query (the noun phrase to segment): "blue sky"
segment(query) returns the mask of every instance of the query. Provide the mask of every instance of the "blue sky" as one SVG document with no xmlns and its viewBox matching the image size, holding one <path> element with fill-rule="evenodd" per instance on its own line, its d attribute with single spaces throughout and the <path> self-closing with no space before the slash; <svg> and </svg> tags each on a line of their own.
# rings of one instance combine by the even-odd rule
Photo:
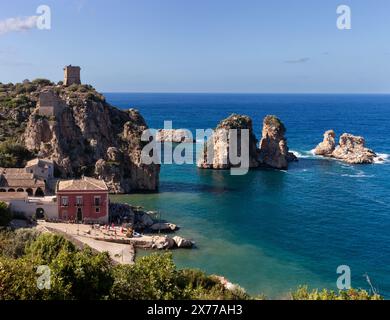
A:
<svg viewBox="0 0 390 320">
<path fill-rule="evenodd" d="M 390 0 L 339 0 L 269 0 L 113 0 L 109 1 L 89 0 L 23 0 L 0 2 L 0 22 L 10 18 L 25 17 L 36 15 L 36 8 L 43 3 L 51 7 L 52 15 L 52 30 L 33 30 L 0 32 L 0 82 L 19 82 L 26 78 L 32 79 L 42 77 L 57 81 L 62 79 L 62 67 L 67 64 L 80 65 L 82 69 L 82 82 L 94 85 L 99 91 L 144 92 L 232 92 L 301 93 L 390 93 Z M 336 28 L 336 7 L 341 4 L 350 5 L 352 12 L 352 30 L 340 30 Z"/>
</svg>

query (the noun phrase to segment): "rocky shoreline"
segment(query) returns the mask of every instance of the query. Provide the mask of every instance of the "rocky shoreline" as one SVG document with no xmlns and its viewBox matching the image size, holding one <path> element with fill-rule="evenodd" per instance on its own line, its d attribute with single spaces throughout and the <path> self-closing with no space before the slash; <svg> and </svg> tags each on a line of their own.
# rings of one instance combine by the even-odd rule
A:
<svg viewBox="0 0 390 320">
<path fill-rule="evenodd" d="M 179 230 L 179 227 L 175 224 L 162 220 L 158 220 L 158 213 L 153 211 L 145 211 L 140 207 L 122 203 L 116 203 L 112 202 L 109 207 L 110 217 L 110 221 L 127 228 L 133 232 L 149 234 L 159 234 L 151 237 L 151 240 L 140 246 L 145 249 L 163 249 L 186 248 L 191 248 L 195 246 L 195 242 L 191 240 L 176 236 L 171 237 L 167 235 L 161 235 L 161 233 L 173 233 Z"/>
</svg>

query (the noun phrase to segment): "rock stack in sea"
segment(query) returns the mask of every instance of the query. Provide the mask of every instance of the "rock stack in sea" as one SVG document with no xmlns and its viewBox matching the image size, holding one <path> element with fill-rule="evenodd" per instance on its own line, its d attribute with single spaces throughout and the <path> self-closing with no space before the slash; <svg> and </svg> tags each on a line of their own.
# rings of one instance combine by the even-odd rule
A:
<svg viewBox="0 0 390 320">
<path fill-rule="evenodd" d="M 256 145 L 257 141 L 253 131 L 252 121 L 249 116 L 233 114 L 220 122 L 214 131 L 213 135 L 209 139 L 206 144 L 202 154 L 197 163 L 198 167 L 205 169 L 229 169 L 234 167 L 230 158 L 228 147 L 231 141 L 231 129 L 237 130 L 237 147 L 238 151 L 237 154 L 240 154 L 241 148 L 241 143 L 240 136 L 241 130 L 245 129 L 249 130 L 249 168 L 258 167 Z"/>
<path fill-rule="evenodd" d="M 328 156 L 330 157 L 335 149 L 336 145 L 335 140 L 335 133 L 333 130 L 329 130 L 324 133 L 324 137 L 322 142 L 318 144 L 314 151 L 315 154 L 318 155 L 324 156 Z"/>
<path fill-rule="evenodd" d="M 289 152 L 285 135 L 286 130 L 284 124 L 277 117 L 272 115 L 267 115 L 264 119 L 263 123 L 262 138 L 259 145 L 259 155 L 258 160 L 261 165 L 267 166 L 272 168 L 281 169 L 288 169 L 288 163 L 292 161 L 296 161 L 297 159 L 293 153 Z"/>
<path fill-rule="evenodd" d="M 315 148 L 314 153 L 317 155 L 334 158 L 345 162 L 351 164 L 369 164 L 374 163 L 377 156 L 375 152 L 365 147 L 365 139 L 360 136 L 355 136 L 351 134 L 345 133 L 341 135 L 339 141 L 339 143 L 336 147 L 335 140 L 335 134 L 333 130 L 327 130 L 324 135 L 324 140 Z"/>
<path fill-rule="evenodd" d="M 231 135 L 228 129 L 238 129 L 237 154 L 241 154 L 240 130 L 245 129 L 249 130 L 249 143 L 248 147 L 249 153 L 249 168 L 267 167 L 279 169 L 287 169 L 289 162 L 298 160 L 295 156 L 288 151 L 287 141 L 285 137 L 286 130 L 282 122 L 275 116 L 266 116 L 263 122 L 262 136 L 258 149 L 256 136 L 253 131 L 252 120 L 249 116 L 233 114 L 221 121 L 208 141 L 197 163 L 198 167 L 205 169 L 229 169 L 234 167 L 229 158 L 229 150 Z M 209 154 L 210 148 L 212 152 Z"/>
</svg>

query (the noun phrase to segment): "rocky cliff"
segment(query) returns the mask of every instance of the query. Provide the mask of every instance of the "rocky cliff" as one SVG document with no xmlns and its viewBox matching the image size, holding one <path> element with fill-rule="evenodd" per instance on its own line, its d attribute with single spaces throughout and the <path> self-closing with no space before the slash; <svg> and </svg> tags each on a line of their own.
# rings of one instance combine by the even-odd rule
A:
<svg viewBox="0 0 390 320">
<path fill-rule="evenodd" d="M 232 165 L 228 156 L 230 135 L 225 133 L 230 129 L 249 129 L 249 168 L 268 167 L 279 169 L 287 169 L 288 162 L 298 160 L 295 156 L 288 151 L 287 142 L 285 136 L 285 128 L 282 122 L 276 116 L 267 116 L 263 123 L 262 138 L 257 149 L 257 140 L 253 131 L 252 121 L 250 117 L 246 116 L 234 114 L 224 120 L 222 120 L 215 130 L 198 161 L 198 167 L 206 169 L 230 169 Z M 213 151 L 212 161 L 208 163 L 207 159 L 208 151 L 211 147 Z M 240 143 L 238 146 L 238 154 L 242 153 Z"/>
<path fill-rule="evenodd" d="M 316 155 L 320 155 L 328 157 L 332 157 L 350 164 L 367 164 L 374 163 L 377 156 L 375 152 L 365 147 L 365 139 L 359 136 L 355 136 L 351 134 L 345 133 L 340 136 L 339 143 L 336 147 L 335 142 L 335 134 L 333 130 L 325 131 L 324 140 L 318 145 L 314 151 Z"/>
<path fill-rule="evenodd" d="M 22 112 L 17 108 L 13 109 L 19 112 L 24 130 L 19 138 L 29 150 L 41 157 L 46 157 L 55 161 L 57 175 L 63 178 L 85 175 L 98 177 L 106 181 L 111 191 L 117 193 L 126 193 L 137 190 L 157 190 L 159 181 L 159 165 L 146 166 L 140 163 L 140 157 L 142 145 L 140 138 L 143 130 L 147 128 L 147 124 L 138 111 L 131 109 L 126 111 L 117 109 L 106 102 L 104 97 L 88 85 L 72 85 L 68 87 L 51 83 L 46 80 L 42 80 L 39 84 L 30 88 L 30 92 L 22 92 L 25 99 L 29 101 L 28 108 L 23 108 Z M 55 106 L 51 108 L 43 105 L 42 92 L 50 92 L 55 94 L 55 101 L 49 101 Z"/>
</svg>

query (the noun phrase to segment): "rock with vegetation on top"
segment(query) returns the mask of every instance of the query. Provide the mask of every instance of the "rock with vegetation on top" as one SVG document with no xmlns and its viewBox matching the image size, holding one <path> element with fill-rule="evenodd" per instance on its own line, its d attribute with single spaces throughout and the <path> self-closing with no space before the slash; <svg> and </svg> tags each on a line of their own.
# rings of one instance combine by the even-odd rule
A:
<svg viewBox="0 0 390 320">
<path fill-rule="evenodd" d="M 197 162 L 198 167 L 206 169 L 229 169 L 233 167 L 238 167 L 239 165 L 235 164 L 233 165 L 229 156 L 229 151 L 228 147 L 231 140 L 231 135 L 233 133 L 228 131 L 231 129 L 236 129 L 238 133 L 237 136 L 237 150 L 236 154 L 241 155 L 241 147 L 240 130 L 245 129 L 249 130 L 249 143 L 248 147 L 249 151 L 249 168 L 258 167 L 256 145 L 257 141 L 253 132 L 252 121 L 250 117 L 243 115 L 232 114 L 231 116 L 221 121 L 213 133 L 212 137 L 209 138 L 202 153 Z M 211 156 L 207 157 L 209 153 Z"/>
<path fill-rule="evenodd" d="M 333 130 L 329 130 L 324 133 L 324 138 L 322 142 L 318 144 L 314 151 L 315 154 L 318 155 L 327 156 L 331 156 L 336 147 L 335 138 L 335 133 Z"/>
<path fill-rule="evenodd" d="M 272 115 L 267 115 L 264 119 L 263 123 L 262 136 L 259 146 L 259 154 L 258 159 L 259 163 L 263 166 L 279 169 L 288 169 L 288 162 L 297 160 L 296 156 L 293 153 L 289 152 L 285 135 L 286 130 L 284 125 L 277 117 Z"/>
<path fill-rule="evenodd" d="M 138 111 L 131 109 L 126 111 L 115 108 L 106 102 L 105 98 L 89 85 L 80 85 L 74 84 L 66 87 L 62 85 L 57 85 L 47 80 L 39 79 L 32 82 L 25 82 L 21 84 L 0 85 L 0 111 L 1 117 L 7 120 L 0 130 L 0 142 L 17 138 L 19 143 L 23 143 L 27 149 L 41 157 L 49 158 L 55 162 L 57 176 L 63 178 L 77 177 L 83 175 L 94 176 L 105 180 L 113 193 L 126 193 L 137 190 L 143 190 L 154 191 L 158 189 L 160 168 L 158 164 L 145 165 L 141 163 L 141 151 L 144 143 L 140 140 L 143 130 L 147 129 L 147 124 Z M 42 92 L 46 93 L 50 92 L 51 97 L 42 103 Z M 53 101 L 53 108 L 48 106 Z M 13 122 L 17 122 L 16 128 Z"/>
</svg>

